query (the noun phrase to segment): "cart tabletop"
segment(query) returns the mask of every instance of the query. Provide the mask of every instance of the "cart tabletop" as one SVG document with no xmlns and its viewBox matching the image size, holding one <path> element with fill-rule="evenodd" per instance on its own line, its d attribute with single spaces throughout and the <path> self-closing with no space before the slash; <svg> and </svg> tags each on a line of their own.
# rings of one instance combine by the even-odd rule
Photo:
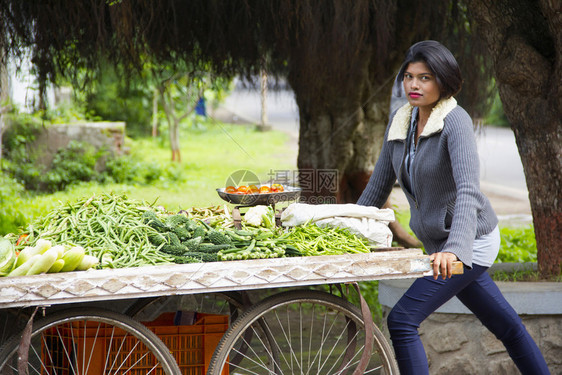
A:
<svg viewBox="0 0 562 375">
<path fill-rule="evenodd" d="M 280 258 L 183 264 L 175 264 L 134 268 L 93 270 L 87 271 L 0 278 L 0 308 L 38 306 L 80 302 L 87 302 L 156 296 L 204 293 L 284 287 L 305 286 L 373 280 L 422 277 L 431 273 L 431 266 L 429 258 L 421 249 L 410 249 L 384 248 L 370 253 L 321 256 Z"/>
</svg>

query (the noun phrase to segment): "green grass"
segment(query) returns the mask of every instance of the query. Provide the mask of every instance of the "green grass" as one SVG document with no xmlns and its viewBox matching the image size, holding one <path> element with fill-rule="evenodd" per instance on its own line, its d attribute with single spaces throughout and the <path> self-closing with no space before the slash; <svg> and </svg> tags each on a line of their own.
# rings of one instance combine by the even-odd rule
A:
<svg viewBox="0 0 562 375">
<path fill-rule="evenodd" d="M 554 275 L 548 278 L 544 278 L 538 271 L 526 270 L 521 271 L 513 271 L 509 272 L 505 271 L 499 271 L 493 272 L 492 276 L 493 280 L 497 281 L 508 282 L 562 282 L 562 275 Z"/>
<path fill-rule="evenodd" d="M 126 194 L 129 198 L 155 203 L 171 211 L 194 207 L 207 207 L 226 203 L 216 194 L 216 188 L 223 187 L 229 175 L 237 170 L 246 169 L 256 174 L 264 183 L 268 180 L 272 171 L 288 170 L 293 171 L 296 167 L 296 152 L 288 143 L 290 138 L 287 134 L 277 131 L 260 132 L 249 126 L 220 124 L 216 123 L 201 130 L 194 129 L 181 133 L 181 163 L 172 162 L 167 140 L 149 138 L 136 140 L 127 140 L 126 147 L 130 148 L 131 156 L 140 161 L 156 162 L 176 178 L 164 178 L 149 185 L 138 185 L 85 183 L 54 194 L 31 196 L 23 201 L 20 207 L 22 212 L 29 219 L 44 215 L 61 202 L 73 201 L 96 194 L 111 192 L 118 194 Z"/>
</svg>

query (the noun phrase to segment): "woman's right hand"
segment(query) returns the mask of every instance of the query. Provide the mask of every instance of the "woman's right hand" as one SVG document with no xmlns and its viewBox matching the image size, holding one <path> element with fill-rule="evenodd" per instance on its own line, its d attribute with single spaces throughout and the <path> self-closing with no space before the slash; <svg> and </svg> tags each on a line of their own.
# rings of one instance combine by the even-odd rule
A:
<svg viewBox="0 0 562 375">
<path fill-rule="evenodd" d="M 433 263 L 433 276 L 436 281 L 440 272 L 443 279 L 452 278 L 453 262 L 459 260 L 455 254 L 448 252 L 438 252 L 430 255 L 430 259 Z"/>
</svg>

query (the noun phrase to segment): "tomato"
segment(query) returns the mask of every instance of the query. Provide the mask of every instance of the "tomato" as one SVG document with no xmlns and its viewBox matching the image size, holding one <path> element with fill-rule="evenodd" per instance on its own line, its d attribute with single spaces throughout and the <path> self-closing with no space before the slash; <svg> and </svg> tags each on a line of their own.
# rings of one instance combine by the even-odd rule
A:
<svg viewBox="0 0 562 375">
<path fill-rule="evenodd" d="M 248 188 L 250 194 L 256 194 L 260 192 L 260 191 L 257 187 L 256 185 L 250 185 Z"/>
<path fill-rule="evenodd" d="M 271 188 L 271 191 L 274 192 L 283 192 L 284 190 L 283 186 L 280 184 L 273 184 Z"/>
<path fill-rule="evenodd" d="M 233 194 L 237 192 L 237 189 L 235 187 L 231 186 L 227 186 L 225 189 L 225 192 L 231 194 Z"/>
<path fill-rule="evenodd" d="M 242 185 L 237 188 L 237 193 L 240 194 L 247 194 L 249 193 L 249 189 L 248 186 Z"/>
<path fill-rule="evenodd" d="M 270 193 L 271 191 L 269 187 L 265 185 L 264 185 L 260 187 L 259 192 L 262 193 Z"/>
</svg>

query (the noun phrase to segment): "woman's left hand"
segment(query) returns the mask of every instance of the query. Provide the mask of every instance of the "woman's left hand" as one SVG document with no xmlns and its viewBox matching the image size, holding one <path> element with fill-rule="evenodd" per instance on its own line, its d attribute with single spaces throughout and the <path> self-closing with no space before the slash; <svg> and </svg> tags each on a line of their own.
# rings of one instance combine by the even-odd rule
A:
<svg viewBox="0 0 562 375">
<path fill-rule="evenodd" d="M 455 254 L 448 252 L 438 252 L 430 255 L 430 260 L 433 261 L 433 276 L 435 280 L 437 279 L 440 271 L 443 279 L 450 278 L 452 277 L 452 266 L 453 262 L 459 260 Z"/>
</svg>

